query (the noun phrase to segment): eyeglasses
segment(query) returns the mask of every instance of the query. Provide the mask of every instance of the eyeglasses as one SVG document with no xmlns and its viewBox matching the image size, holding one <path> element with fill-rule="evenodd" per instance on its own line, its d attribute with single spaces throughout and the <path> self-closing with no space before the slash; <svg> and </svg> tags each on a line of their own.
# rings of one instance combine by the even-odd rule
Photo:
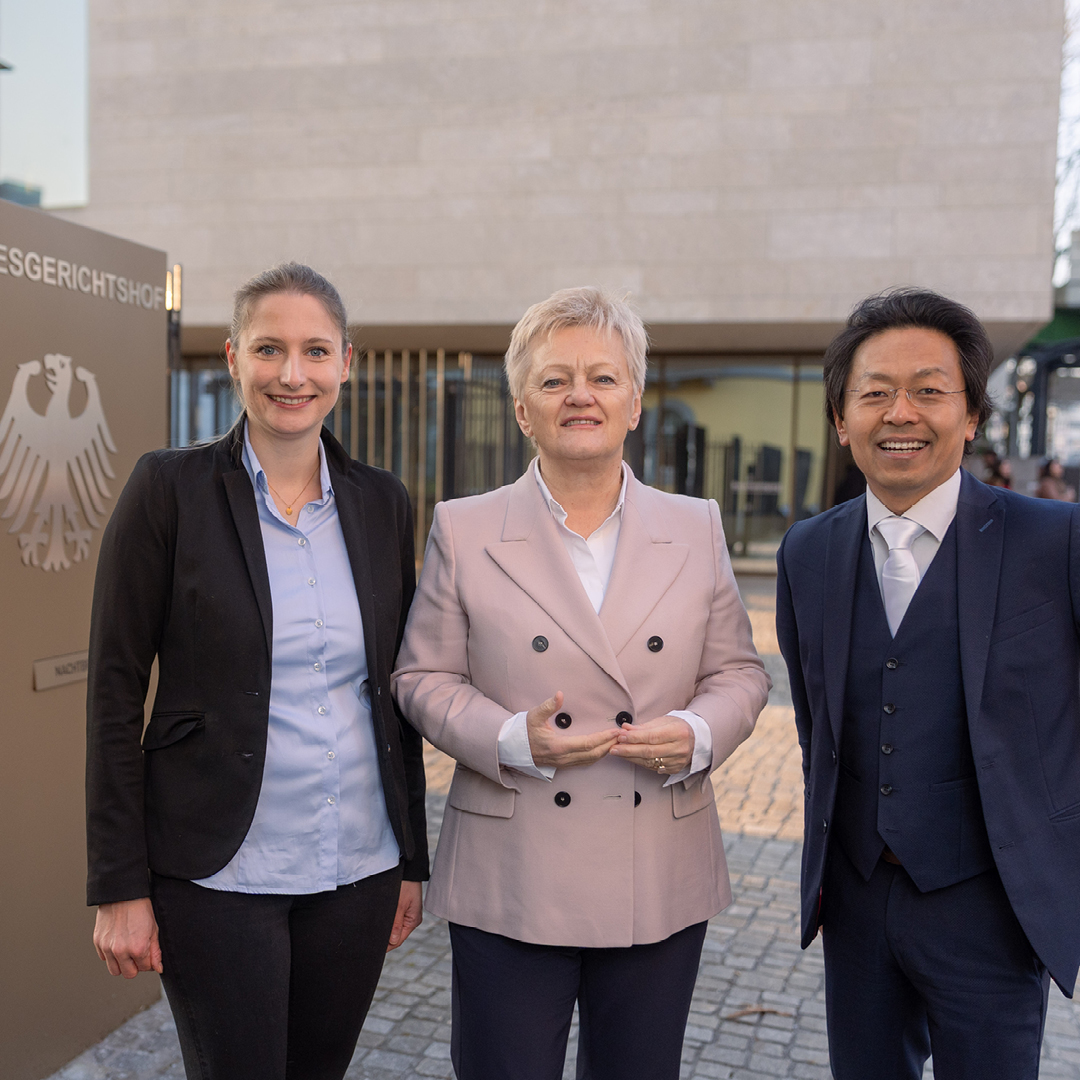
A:
<svg viewBox="0 0 1080 1080">
<path fill-rule="evenodd" d="M 903 391 L 908 401 L 918 409 L 929 409 L 944 406 L 951 395 L 966 394 L 965 390 L 944 390 L 934 386 L 925 386 L 912 388 L 876 386 L 872 388 L 853 389 L 845 391 L 845 395 L 854 395 L 852 406 L 860 411 L 884 411 L 896 402 L 898 394 Z"/>
</svg>

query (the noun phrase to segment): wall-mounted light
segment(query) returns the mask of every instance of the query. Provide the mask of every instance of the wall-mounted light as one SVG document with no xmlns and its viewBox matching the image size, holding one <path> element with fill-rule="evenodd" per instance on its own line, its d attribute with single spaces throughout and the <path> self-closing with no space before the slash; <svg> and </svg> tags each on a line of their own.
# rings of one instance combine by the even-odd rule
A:
<svg viewBox="0 0 1080 1080">
<path fill-rule="evenodd" d="M 171 271 L 166 272 L 165 302 L 166 310 L 180 312 L 182 304 L 182 268 L 180 264 L 175 264 Z"/>
</svg>

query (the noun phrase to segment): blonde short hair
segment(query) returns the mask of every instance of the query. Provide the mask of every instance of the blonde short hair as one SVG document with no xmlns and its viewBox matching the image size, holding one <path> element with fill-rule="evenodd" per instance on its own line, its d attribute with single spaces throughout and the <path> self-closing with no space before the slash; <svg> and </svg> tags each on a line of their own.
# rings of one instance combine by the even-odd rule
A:
<svg viewBox="0 0 1080 1080">
<path fill-rule="evenodd" d="M 528 309 L 513 330 L 504 365 L 511 395 L 517 400 L 521 397 L 532 361 L 532 346 L 538 337 L 546 340 L 558 330 L 579 326 L 591 328 L 603 333 L 616 333 L 620 336 L 632 383 L 637 391 L 642 391 L 645 383 L 648 340 L 642 320 L 629 304 L 626 295 L 618 296 L 599 287 L 585 286 L 560 290 Z"/>
</svg>

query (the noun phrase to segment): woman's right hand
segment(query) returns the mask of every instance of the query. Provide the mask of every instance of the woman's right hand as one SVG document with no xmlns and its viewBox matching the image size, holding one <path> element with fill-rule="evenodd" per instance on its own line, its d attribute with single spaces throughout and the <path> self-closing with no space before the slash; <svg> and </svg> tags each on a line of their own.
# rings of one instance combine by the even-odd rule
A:
<svg viewBox="0 0 1080 1080">
<path fill-rule="evenodd" d="M 141 971 L 162 972 L 162 956 L 158 938 L 158 928 L 149 897 L 132 900 L 102 904 L 98 908 L 93 938 L 95 948 L 99 956 L 107 965 L 110 974 L 132 979 Z"/>
<path fill-rule="evenodd" d="M 530 747 L 535 765 L 562 768 L 591 764 L 607 755 L 618 738 L 620 730 L 617 726 L 610 730 L 583 736 L 567 735 L 551 725 L 550 720 L 562 707 L 563 693 L 559 691 L 552 697 L 527 712 L 526 722 Z"/>
</svg>

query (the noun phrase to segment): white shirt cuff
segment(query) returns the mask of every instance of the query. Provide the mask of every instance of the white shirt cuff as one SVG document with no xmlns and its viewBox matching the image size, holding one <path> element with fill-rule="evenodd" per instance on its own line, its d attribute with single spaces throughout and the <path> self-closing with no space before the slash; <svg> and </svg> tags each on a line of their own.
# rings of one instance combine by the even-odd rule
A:
<svg viewBox="0 0 1080 1080">
<path fill-rule="evenodd" d="M 680 773 L 672 776 L 665 782 L 664 787 L 668 787 L 710 767 L 712 759 L 712 732 L 705 720 L 697 714 L 688 710 L 677 710 L 666 714 L 685 720 L 694 731 L 695 742 L 690 765 Z"/>
<path fill-rule="evenodd" d="M 557 770 L 554 766 L 536 766 L 533 760 L 526 721 L 527 712 L 519 712 L 505 721 L 500 730 L 498 738 L 498 759 L 501 766 L 514 769 L 526 775 L 551 782 Z"/>
</svg>

